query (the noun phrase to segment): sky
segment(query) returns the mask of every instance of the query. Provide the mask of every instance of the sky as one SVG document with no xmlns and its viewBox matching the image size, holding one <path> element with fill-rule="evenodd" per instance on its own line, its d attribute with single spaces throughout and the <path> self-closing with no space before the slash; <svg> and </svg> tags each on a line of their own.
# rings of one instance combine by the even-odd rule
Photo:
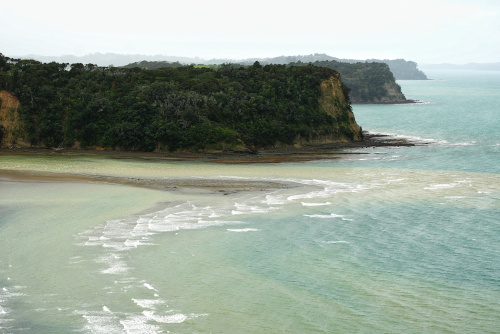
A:
<svg viewBox="0 0 500 334">
<path fill-rule="evenodd" d="M 149 0 L 132 1 L 126 0 L 79 0 L 67 1 L 45 0 L 0 0 L 0 53 L 12 57 L 32 54 L 50 56 L 72 55 L 81 56 L 93 53 L 109 53 L 181 56 L 188 57 L 236 59 L 298 55 L 321 53 L 340 58 L 363 59 L 403 59 L 416 61 L 420 64 L 445 63 L 500 62 L 500 0 L 349 0 L 309 1 L 259 0 L 245 1 L 231 0 L 181 0 L 177 1 Z"/>
</svg>

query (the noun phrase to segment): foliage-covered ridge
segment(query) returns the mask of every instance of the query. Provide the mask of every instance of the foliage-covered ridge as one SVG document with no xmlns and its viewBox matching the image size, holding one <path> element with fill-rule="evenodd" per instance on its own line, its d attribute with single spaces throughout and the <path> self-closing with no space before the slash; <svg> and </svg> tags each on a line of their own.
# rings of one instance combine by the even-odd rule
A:
<svg viewBox="0 0 500 334">
<path fill-rule="evenodd" d="M 8 91 L 20 101 L 19 117 L 23 129 L 13 141 L 25 140 L 35 146 L 58 147 L 107 148 L 148 151 L 217 149 L 222 150 L 250 150 L 279 145 L 289 145 L 315 143 L 321 138 L 331 141 L 360 139 L 348 101 L 345 97 L 347 90 L 341 82 L 339 74 L 335 70 L 314 66 L 287 67 L 283 65 L 268 65 L 264 67 L 257 63 L 249 67 L 224 64 L 216 70 L 190 66 L 152 70 L 98 67 L 94 65 L 49 63 L 45 64 L 36 61 L 11 59 L 0 55 L 0 89 Z M 328 105 L 324 104 L 322 82 L 333 78 L 337 87 Z"/>
</svg>

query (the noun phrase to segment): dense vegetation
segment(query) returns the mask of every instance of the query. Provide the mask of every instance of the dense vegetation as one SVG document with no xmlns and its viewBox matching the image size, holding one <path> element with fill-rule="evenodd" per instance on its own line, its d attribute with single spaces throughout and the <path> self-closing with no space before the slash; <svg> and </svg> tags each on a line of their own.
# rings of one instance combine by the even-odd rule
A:
<svg viewBox="0 0 500 334">
<path fill-rule="evenodd" d="M 256 148 L 282 143 L 290 144 L 299 136 L 306 138 L 325 135 L 334 135 L 340 138 L 355 138 L 352 130 L 346 124 L 350 110 L 349 104 L 339 105 L 335 113 L 325 111 L 320 105 L 319 98 L 321 94 L 320 85 L 322 81 L 338 74 L 331 69 L 314 66 L 287 67 L 283 65 L 268 65 L 264 67 L 257 63 L 249 67 L 222 64 L 217 70 L 188 66 L 155 69 L 100 67 L 91 64 L 41 63 L 37 61 L 10 59 L 0 54 L 0 90 L 5 90 L 17 97 L 21 106 L 18 111 L 25 128 L 26 137 L 33 146 L 42 144 L 47 147 L 72 146 L 78 143 L 82 147 L 110 147 L 144 151 L 233 147 L 241 146 Z"/>
<path fill-rule="evenodd" d="M 384 101 L 389 102 L 403 102 L 406 100 L 395 80 L 387 64 L 375 62 L 369 63 L 350 63 L 324 60 L 326 61 L 316 61 L 313 63 L 297 62 L 287 63 L 287 66 L 305 66 L 311 64 L 316 66 L 330 68 L 340 73 L 343 81 L 350 91 L 350 102 L 355 103 L 372 103 Z M 172 63 L 164 61 L 143 61 L 127 65 L 125 68 L 130 68 L 139 67 L 145 69 L 158 69 L 164 67 L 181 67 L 180 63 Z M 386 86 L 389 85 L 400 92 L 397 96 L 389 96 Z M 281 61 L 293 59 L 298 57 L 280 57 L 278 58 L 272 58 Z M 219 65 L 211 65 L 210 68 L 217 68 Z"/>
</svg>

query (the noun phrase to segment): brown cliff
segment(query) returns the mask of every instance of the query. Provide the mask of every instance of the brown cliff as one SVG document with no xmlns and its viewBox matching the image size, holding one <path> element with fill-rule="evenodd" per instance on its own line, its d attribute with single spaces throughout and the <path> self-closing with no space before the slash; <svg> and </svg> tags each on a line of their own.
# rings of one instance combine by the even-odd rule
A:
<svg viewBox="0 0 500 334">
<path fill-rule="evenodd" d="M 20 105 L 18 99 L 6 91 L 0 91 L 0 127 L 1 131 L 0 142 L 0 147 L 25 147 L 30 146 L 28 142 L 24 140 L 25 135 L 18 111 L 19 105 Z"/>
</svg>

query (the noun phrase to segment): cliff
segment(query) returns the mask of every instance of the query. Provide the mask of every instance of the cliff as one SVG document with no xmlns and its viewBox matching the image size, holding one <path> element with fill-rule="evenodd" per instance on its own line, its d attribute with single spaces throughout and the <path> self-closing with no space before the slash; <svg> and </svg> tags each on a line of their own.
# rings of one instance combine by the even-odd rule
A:
<svg viewBox="0 0 500 334">
<path fill-rule="evenodd" d="M 387 64 L 374 62 L 370 63 L 345 63 L 334 61 L 317 61 L 311 64 L 316 66 L 329 68 L 339 72 L 345 85 L 349 88 L 349 92 L 350 102 L 354 104 L 383 103 L 389 104 L 396 103 L 405 103 L 409 102 L 402 92 Z M 304 63 L 290 63 L 289 66 L 296 66 L 305 65 Z"/>
<path fill-rule="evenodd" d="M 339 137 L 345 141 L 350 140 L 358 141 L 362 140 L 361 127 L 356 123 L 354 115 L 345 95 L 342 86 L 342 82 L 339 75 L 323 81 L 320 86 L 321 91 L 320 104 L 321 108 L 334 117 L 338 125 L 339 123 Z"/>
<path fill-rule="evenodd" d="M 24 147 L 30 145 L 24 140 L 25 134 L 24 129 L 24 125 L 20 120 L 18 109 L 19 107 L 19 103 L 18 99 L 6 91 L 0 91 L 0 147 L 8 147 L 19 146 Z"/>
</svg>

